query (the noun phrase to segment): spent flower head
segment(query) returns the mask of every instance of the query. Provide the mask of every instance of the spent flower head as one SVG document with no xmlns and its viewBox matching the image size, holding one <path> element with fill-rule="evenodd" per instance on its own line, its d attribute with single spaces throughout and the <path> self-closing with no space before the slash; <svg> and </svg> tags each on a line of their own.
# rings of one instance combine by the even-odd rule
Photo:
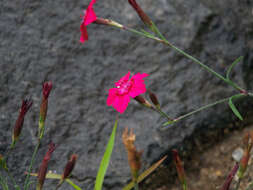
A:
<svg viewBox="0 0 253 190">
<path fill-rule="evenodd" d="M 186 184 L 186 179 L 184 170 L 182 161 L 181 160 L 179 156 L 178 151 L 174 149 L 173 151 L 172 149 L 173 159 L 174 163 L 176 167 L 178 176 L 180 182 L 184 188 L 185 190 Z"/>
<path fill-rule="evenodd" d="M 135 133 L 134 135 L 132 128 L 128 134 L 128 128 L 125 128 L 124 133 L 123 131 L 122 138 L 123 144 L 124 144 L 128 154 L 128 159 L 129 165 L 131 169 L 133 181 L 137 181 L 138 175 L 138 173 L 141 167 L 141 159 L 142 151 L 137 151 L 137 150 L 134 144 L 135 140 Z"/>
<path fill-rule="evenodd" d="M 113 88 L 109 89 L 109 92 L 107 100 L 107 105 L 110 106 L 114 107 L 116 110 L 122 114 L 126 109 L 130 100 L 130 98 L 134 98 L 137 96 L 146 92 L 146 87 L 143 78 L 147 77 L 149 75 L 145 73 L 138 73 L 134 75 L 130 78 L 130 72 L 129 72 L 124 76 L 119 80 L 119 81 L 115 83 L 115 88 Z"/>
</svg>

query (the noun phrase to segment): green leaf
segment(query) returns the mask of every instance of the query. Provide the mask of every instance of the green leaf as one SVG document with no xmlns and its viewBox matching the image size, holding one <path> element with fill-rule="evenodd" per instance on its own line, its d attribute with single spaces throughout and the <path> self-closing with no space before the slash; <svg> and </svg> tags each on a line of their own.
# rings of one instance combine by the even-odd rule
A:
<svg viewBox="0 0 253 190">
<path fill-rule="evenodd" d="M 71 185 L 75 190 L 82 190 L 80 187 L 75 184 L 69 179 L 67 178 L 65 181 Z"/>
<path fill-rule="evenodd" d="M 61 175 L 59 174 L 51 173 L 47 173 L 46 176 L 47 179 L 61 179 Z M 35 177 L 39 175 L 36 173 L 30 173 L 30 176 L 35 176 Z"/>
<path fill-rule="evenodd" d="M 232 101 L 233 97 L 231 97 L 230 99 L 229 97 L 229 102 L 228 102 L 230 107 L 235 115 L 241 120 L 243 120 L 242 116 L 241 115 L 235 106 Z"/>
<path fill-rule="evenodd" d="M 163 158 L 154 164 L 149 168 L 146 170 L 138 177 L 137 182 L 138 183 L 139 183 L 143 180 L 154 171 L 157 167 L 161 165 L 161 164 L 167 157 L 168 156 L 164 156 Z M 123 190 L 131 190 L 134 186 L 135 185 L 134 182 L 132 182 L 130 183 L 123 188 Z"/>
<path fill-rule="evenodd" d="M 59 179 L 60 180 L 62 176 L 63 175 L 52 173 L 47 173 L 46 175 L 46 179 Z M 77 190 L 82 190 L 80 187 L 73 183 L 73 181 L 72 181 L 68 178 L 64 180 L 69 183 L 71 186 Z M 38 174 L 36 173 L 30 173 L 31 176 L 38 176 Z"/>
<path fill-rule="evenodd" d="M 106 149 L 102 160 L 100 164 L 99 170 L 97 174 L 95 185 L 95 186 L 94 190 L 101 190 L 104 179 L 105 174 L 109 164 L 111 155 L 114 145 L 115 137 L 118 121 L 119 120 L 116 120 L 108 143 L 106 147 Z"/>
<path fill-rule="evenodd" d="M 230 80 L 229 77 L 231 71 L 235 65 L 239 62 L 240 62 L 243 57 L 244 56 L 241 56 L 235 60 L 229 67 L 226 73 L 226 77 L 229 81 Z"/>
</svg>

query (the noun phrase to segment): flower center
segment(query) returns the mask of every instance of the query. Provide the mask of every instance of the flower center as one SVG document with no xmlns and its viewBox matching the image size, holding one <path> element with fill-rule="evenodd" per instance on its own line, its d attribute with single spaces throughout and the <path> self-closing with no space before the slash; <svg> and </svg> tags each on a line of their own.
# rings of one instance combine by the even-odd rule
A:
<svg viewBox="0 0 253 190">
<path fill-rule="evenodd" d="M 130 90 L 133 84 L 133 82 L 131 79 L 130 81 L 126 81 L 122 82 L 118 87 L 117 85 L 118 90 L 118 94 L 120 95 L 124 95 L 128 93 Z"/>
</svg>

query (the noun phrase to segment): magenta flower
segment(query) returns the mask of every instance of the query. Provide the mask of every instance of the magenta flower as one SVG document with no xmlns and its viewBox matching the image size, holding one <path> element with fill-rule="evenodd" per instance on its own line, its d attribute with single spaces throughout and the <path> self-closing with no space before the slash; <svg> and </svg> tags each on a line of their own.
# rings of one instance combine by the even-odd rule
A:
<svg viewBox="0 0 253 190">
<path fill-rule="evenodd" d="M 116 88 L 113 88 L 109 89 L 109 92 L 107 100 L 107 105 L 112 107 L 122 114 L 126 109 L 130 101 L 130 97 L 134 98 L 139 95 L 146 92 L 146 89 L 143 78 L 147 77 L 149 75 L 145 73 L 142 74 L 138 73 L 132 76 L 131 80 L 130 77 L 130 72 L 129 72 L 117 82 L 115 84 Z"/>
<path fill-rule="evenodd" d="M 80 29 L 81 33 L 80 42 L 84 43 L 87 39 L 88 41 L 87 25 L 91 24 L 92 22 L 96 21 L 97 17 L 93 8 L 93 6 L 96 1 L 97 0 L 91 0 L 91 1 L 88 7 L 84 13 L 83 19 L 81 25 L 80 24 Z"/>
</svg>

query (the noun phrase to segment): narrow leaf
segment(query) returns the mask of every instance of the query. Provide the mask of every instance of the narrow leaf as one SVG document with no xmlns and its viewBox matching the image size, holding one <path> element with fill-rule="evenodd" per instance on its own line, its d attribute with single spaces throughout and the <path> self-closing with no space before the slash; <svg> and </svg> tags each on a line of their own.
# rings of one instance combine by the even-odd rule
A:
<svg viewBox="0 0 253 190">
<path fill-rule="evenodd" d="M 82 190 L 80 187 L 73 183 L 73 181 L 71 181 L 71 180 L 67 178 L 65 181 L 71 185 L 75 190 Z"/>
<path fill-rule="evenodd" d="M 143 29 L 141 29 L 142 34 L 143 33 L 147 36 L 156 37 L 154 35 L 148 32 Z"/>
<path fill-rule="evenodd" d="M 178 121 L 179 120 L 172 120 L 168 121 L 162 125 L 165 126 L 170 125 Z"/>
<path fill-rule="evenodd" d="M 46 175 L 46 179 L 61 179 L 61 175 L 59 174 L 51 173 L 47 173 Z M 36 177 L 39 175 L 36 173 L 30 173 L 30 176 L 34 176 Z M 27 172 L 26 174 L 28 174 Z"/>
<path fill-rule="evenodd" d="M 239 62 L 240 62 L 243 57 L 244 56 L 241 56 L 235 60 L 229 67 L 226 73 L 226 77 L 229 81 L 229 76 L 231 71 L 235 65 Z"/>
<path fill-rule="evenodd" d="M 230 107 L 235 115 L 241 120 L 243 120 L 242 116 L 241 115 L 233 103 L 232 100 L 233 97 L 231 97 L 230 99 L 229 97 L 229 102 L 228 102 Z"/>
<path fill-rule="evenodd" d="M 161 165 L 161 164 L 167 157 L 168 156 L 164 156 L 163 158 L 154 164 L 149 168 L 146 170 L 138 177 L 137 182 L 139 183 L 143 180 L 154 171 L 157 167 Z M 131 190 L 134 186 L 135 185 L 134 182 L 132 182 L 130 183 L 123 188 L 123 190 Z"/>
<path fill-rule="evenodd" d="M 58 179 L 60 180 L 62 176 L 63 175 L 52 173 L 47 173 L 46 175 L 46 179 Z M 64 180 L 69 183 L 71 186 L 77 190 L 82 190 L 80 187 L 73 183 L 73 181 L 72 181 L 68 178 Z M 30 176 L 34 176 L 36 177 L 39 175 L 36 173 L 30 173 Z"/>
<path fill-rule="evenodd" d="M 109 164 L 111 155 L 114 145 L 115 137 L 118 121 L 119 120 L 116 120 L 110 138 L 106 147 L 106 149 L 102 160 L 100 164 L 99 170 L 96 179 L 95 186 L 94 190 L 101 190 L 102 188 L 103 183 L 105 174 Z"/>
</svg>

